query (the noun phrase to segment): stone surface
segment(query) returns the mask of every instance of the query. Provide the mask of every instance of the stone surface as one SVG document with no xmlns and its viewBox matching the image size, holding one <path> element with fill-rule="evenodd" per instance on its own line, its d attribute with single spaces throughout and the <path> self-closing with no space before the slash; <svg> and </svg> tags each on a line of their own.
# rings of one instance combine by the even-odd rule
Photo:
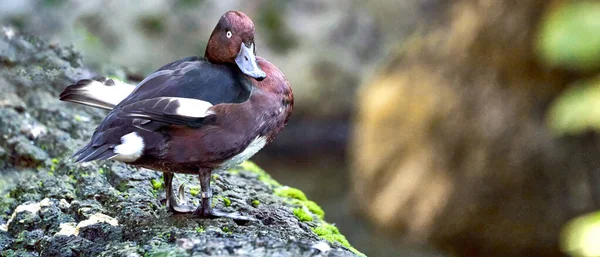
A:
<svg viewBox="0 0 600 257">
<path fill-rule="evenodd" d="M 534 52 L 537 29 L 543 13 L 552 7 L 553 1 L 492 1 L 460 0 L 440 7 L 439 22 L 433 23 L 402 46 L 373 80 L 361 90 L 352 147 L 354 165 L 353 182 L 359 209 L 384 231 L 398 234 L 419 242 L 428 241 L 459 256 L 563 256 L 559 248 L 560 230 L 568 219 L 600 207 L 599 140 L 597 133 L 588 133 L 576 136 L 562 137 L 555 135 L 546 124 L 546 115 L 553 101 L 575 80 L 589 75 L 544 67 Z"/>
<path fill-rule="evenodd" d="M 187 256 L 191 255 L 264 256 L 354 256 L 359 255 L 338 231 L 330 229 L 323 235 L 323 228 L 332 226 L 321 219 L 322 213 L 305 199 L 295 199 L 294 195 L 276 194 L 289 189 L 280 185 L 259 168 L 249 162 L 237 168 L 212 175 L 215 207 L 231 212 L 236 211 L 255 217 L 258 221 L 239 224 L 229 219 L 199 219 L 191 215 L 174 215 L 166 212 L 161 174 L 152 170 L 139 169 L 114 162 L 72 163 L 67 157 L 83 144 L 103 117 L 103 111 L 58 101 L 58 93 L 70 83 L 94 73 L 80 67 L 81 56 L 72 49 L 49 44 L 37 38 L 3 34 L 0 38 L 0 85 L 6 94 L 0 94 L 0 155 L 2 167 L 0 171 L 1 190 L 0 209 L 0 256 Z M 175 188 L 186 182 L 186 198 L 193 204 L 198 204 L 198 184 L 194 176 L 176 175 Z M 293 212 L 298 208 L 305 209 L 310 221 L 301 221 Z"/>
</svg>

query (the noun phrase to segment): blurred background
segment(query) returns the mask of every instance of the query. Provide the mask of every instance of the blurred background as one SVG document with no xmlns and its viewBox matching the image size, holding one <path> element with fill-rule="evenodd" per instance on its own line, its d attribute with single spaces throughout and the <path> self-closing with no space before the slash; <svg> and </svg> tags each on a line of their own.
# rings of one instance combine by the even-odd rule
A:
<svg viewBox="0 0 600 257">
<path fill-rule="evenodd" d="M 477 0 L 377 0 L 363 1 L 333 0 L 172 0 L 119 1 L 79 0 L 0 0 L 0 19 L 5 31 L 13 30 L 39 36 L 55 44 L 72 46 L 82 54 L 84 65 L 99 75 L 108 75 L 135 82 L 164 64 L 183 57 L 203 54 L 206 42 L 220 15 L 229 10 L 241 10 L 255 20 L 257 53 L 277 65 L 291 82 L 295 96 L 295 109 L 289 124 L 276 140 L 252 159 L 282 183 L 299 188 L 324 208 L 328 221 L 335 223 L 357 249 L 371 256 L 600 256 L 600 197 L 600 142 L 597 132 L 600 128 L 600 2 L 575 0 L 531 0 L 509 1 Z"/>
</svg>

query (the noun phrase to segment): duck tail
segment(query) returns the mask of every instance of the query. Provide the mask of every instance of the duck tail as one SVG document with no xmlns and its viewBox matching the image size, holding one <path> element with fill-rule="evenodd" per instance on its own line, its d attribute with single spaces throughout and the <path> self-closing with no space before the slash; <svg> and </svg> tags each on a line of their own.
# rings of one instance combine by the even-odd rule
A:
<svg viewBox="0 0 600 257">
<path fill-rule="evenodd" d="M 71 158 L 76 158 L 74 162 L 87 162 L 97 160 L 104 160 L 109 159 L 117 155 L 113 150 L 113 148 L 108 145 L 102 145 L 97 147 L 93 147 L 90 143 L 75 153 Z"/>
<path fill-rule="evenodd" d="M 111 110 L 120 102 L 130 94 L 135 88 L 135 86 L 113 79 L 105 77 L 100 77 L 93 80 L 89 79 L 84 79 L 77 82 L 76 84 L 68 86 L 60 95 L 60 100 L 70 102 L 77 103 L 104 109 Z"/>
</svg>

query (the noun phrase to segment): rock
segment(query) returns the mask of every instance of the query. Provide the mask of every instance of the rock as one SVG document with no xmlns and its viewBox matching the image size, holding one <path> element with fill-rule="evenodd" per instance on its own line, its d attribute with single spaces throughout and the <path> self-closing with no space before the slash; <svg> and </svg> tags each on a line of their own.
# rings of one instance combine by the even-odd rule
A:
<svg viewBox="0 0 600 257">
<path fill-rule="evenodd" d="M 62 257 L 89 256 L 98 256 L 102 251 L 106 247 L 102 245 L 81 237 L 76 236 L 72 236 L 56 235 L 58 236 L 49 237 L 38 241 L 40 246 L 40 250 L 39 252 L 41 256 L 58 256 Z"/>
<path fill-rule="evenodd" d="M 7 153 L 5 149 L 1 147 L 0 148 L 0 168 L 4 166 L 6 155 L 7 157 Z"/>
<path fill-rule="evenodd" d="M 11 235 L 16 236 L 24 231 L 34 230 L 37 227 L 41 227 L 42 220 L 39 214 L 40 208 L 40 203 L 26 203 L 24 204 L 18 205 L 13 214 L 8 221 L 7 226 L 7 230 Z"/>
<path fill-rule="evenodd" d="M 102 241 L 118 241 L 122 236 L 122 228 L 118 226 L 118 222 L 116 219 L 101 213 L 96 213 L 91 215 L 89 219 L 81 221 L 76 227 L 74 235 L 80 236 L 89 240 L 94 240 L 98 239 Z"/>
<path fill-rule="evenodd" d="M 226 211 L 239 212 L 256 217 L 258 221 L 239 224 L 229 219 L 200 219 L 190 215 L 175 215 L 167 212 L 163 202 L 165 197 L 161 173 L 112 162 L 100 162 L 76 164 L 67 158 L 86 141 L 104 113 L 86 107 L 58 102 L 56 98 L 62 88 L 76 80 L 84 73 L 79 67 L 80 59 L 72 50 L 49 45 L 39 39 L 25 38 L 17 34 L 10 39 L 0 38 L 0 46 L 8 46 L 12 54 L 0 58 L 9 61 L 0 64 L 0 78 L 17 98 L 0 106 L 0 147 L 6 149 L 6 156 L 9 160 L 0 174 L 0 181 L 11 181 L 1 186 L 0 212 L 0 256 L 164 256 L 180 255 L 275 256 L 312 256 L 319 251 L 322 256 L 361 256 L 336 229 L 323 234 L 323 227 L 335 227 L 323 220 L 324 214 L 317 205 L 305 198 L 297 199 L 300 191 L 281 186 L 264 171 L 249 162 L 230 170 L 213 174 L 213 201 L 216 207 Z M 198 204 L 199 184 L 195 176 L 177 175 L 174 187 L 186 182 L 186 198 L 192 204 Z M 304 209 L 303 215 L 295 215 L 294 209 Z M 81 117 L 86 117 L 88 122 L 81 122 Z M 9 179 L 7 174 L 17 174 Z"/>
<path fill-rule="evenodd" d="M 23 136 L 11 139 L 7 142 L 14 150 L 14 154 L 13 156 L 15 164 L 22 167 L 34 167 L 36 166 L 48 158 L 48 154 L 44 151 L 35 145 Z"/>
<path fill-rule="evenodd" d="M 573 137 L 557 137 L 544 123 L 550 105 L 577 76 L 564 70 L 552 70 L 542 66 L 533 50 L 536 31 L 543 11 L 551 6 L 551 1 L 488 2 L 484 5 L 475 0 L 462 0 L 441 8 L 440 21 L 404 45 L 401 51 L 396 52 L 378 76 L 368 83 L 359 94 L 359 105 L 352 149 L 354 166 L 353 170 L 354 192 L 361 211 L 383 231 L 394 233 L 419 242 L 429 241 L 460 256 L 563 256 L 559 248 L 559 234 L 563 225 L 571 218 L 599 207 L 600 164 L 597 159 L 598 135 L 594 133 Z"/>
<path fill-rule="evenodd" d="M 0 231 L 0 251 L 3 251 L 8 248 L 9 245 L 15 240 L 5 231 Z"/>
</svg>

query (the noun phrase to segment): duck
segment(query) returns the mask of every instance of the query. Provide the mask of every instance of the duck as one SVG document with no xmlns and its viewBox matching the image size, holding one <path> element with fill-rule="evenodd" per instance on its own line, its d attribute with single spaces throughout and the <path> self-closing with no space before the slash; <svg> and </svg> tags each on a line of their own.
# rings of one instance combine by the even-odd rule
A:
<svg viewBox="0 0 600 257">
<path fill-rule="evenodd" d="M 293 108 L 293 94 L 290 84 L 281 70 L 265 59 L 256 55 L 254 36 L 255 31 L 253 22 L 245 13 L 230 10 L 221 17 L 210 36 L 204 57 L 189 57 L 164 65 L 135 85 L 109 78 L 84 79 L 66 88 L 60 95 L 60 100 L 110 110 L 107 115 L 94 132 L 90 142 L 72 155 L 76 162 L 86 162 L 100 160 L 113 160 L 136 166 L 163 172 L 168 211 L 176 213 L 191 213 L 202 218 L 224 217 L 239 220 L 256 220 L 238 213 L 228 213 L 213 208 L 211 202 L 212 192 L 209 184 L 212 172 L 231 168 L 250 158 L 273 140 L 289 121 Z M 196 207 L 178 203 L 173 190 L 172 182 L 175 173 L 198 175 L 201 187 L 201 203 Z"/>
</svg>

